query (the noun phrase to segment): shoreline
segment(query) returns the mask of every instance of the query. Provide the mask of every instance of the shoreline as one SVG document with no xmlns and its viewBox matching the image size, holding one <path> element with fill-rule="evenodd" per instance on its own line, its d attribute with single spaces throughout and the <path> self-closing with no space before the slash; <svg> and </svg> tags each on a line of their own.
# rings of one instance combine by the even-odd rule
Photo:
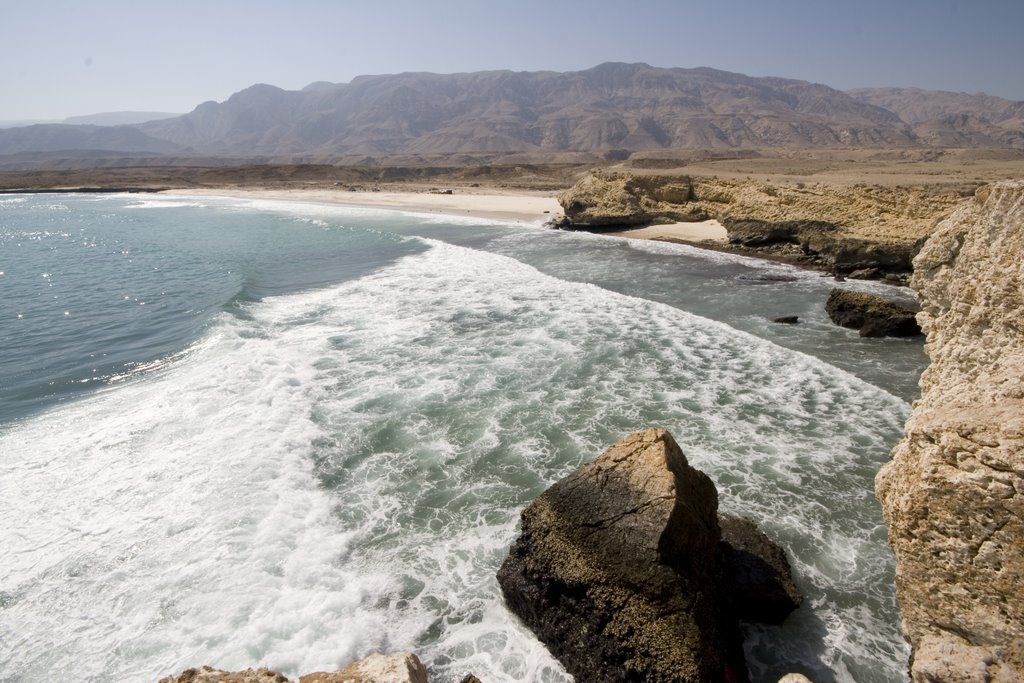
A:
<svg viewBox="0 0 1024 683">
<path fill-rule="evenodd" d="M 553 193 L 521 191 L 502 193 L 489 188 L 479 193 L 462 189 L 453 192 L 372 191 L 301 189 L 223 188 L 189 189 L 170 189 L 161 193 L 183 196 L 217 196 L 244 199 L 260 199 L 387 210 L 393 210 L 507 221 L 522 223 L 534 223 L 562 216 L 562 210 Z"/>
<path fill-rule="evenodd" d="M 502 190 L 494 187 L 405 190 L 351 190 L 315 188 L 215 187 L 191 188 L 126 186 L 108 188 L 84 186 L 78 187 L 7 190 L 0 190 L 1 194 L 104 193 L 150 193 L 188 197 L 219 197 L 268 200 L 443 215 L 459 218 L 476 218 L 534 225 L 564 219 L 564 213 L 553 192 L 518 189 Z M 664 223 L 609 229 L 553 228 L 615 237 L 680 244 L 715 252 L 732 254 L 786 264 L 827 276 L 834 276 L 831 270 L 801 254 L 761 248 L 752 248 L 730 243 L 725 227 L 716 219 L 702 221 Z"/>
<path fill-rule="evenodd" d="M 552 220 L 556 221 L 565 217 L 562 208 L 552 192 L 514 190 L 503 192 L 492 187 L 480 188 L 460 188 L 450 194 L 444 192 L 383 190 L 379 191 L 365 191 L 293 188 L 289 189 L 237 188 L 209 188 L 163 189 L 158 193 L 187 197 L 221 197 L 341 206 L 476 218 L 537 225 Z M 789 265 L 826 276 L 835 277 L 829 269 L 801 254 L 774 250 L 751 248 L 730 243 L 725 227 L 716 219 L 702 221 L 665 223 L 612 229 L 553 228 L 615 237 L 680 244 L 715 252 L 731 254 Z"/>
</svg>

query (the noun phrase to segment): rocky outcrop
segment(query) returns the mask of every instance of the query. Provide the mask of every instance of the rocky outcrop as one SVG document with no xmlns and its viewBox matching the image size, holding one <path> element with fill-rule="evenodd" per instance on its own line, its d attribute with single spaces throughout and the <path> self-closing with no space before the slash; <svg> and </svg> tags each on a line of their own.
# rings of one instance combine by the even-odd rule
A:
<svg viewBox="0 0 1024 683">
<path fill-rule="evenodd" d="M 664 429 L 648 429 L 622 439 L 593 461 L 551 487 L 522 512 L 522 531 L 497 576 L 509 608 L 524 621 L 578 680 L 676 682 L 745 680 L 745 671 L 736 616 L 722 579 L 731 582 L 735 573 L 751 578 L 772 561 L 753 559 L 742 571 L 724 567 L 724 559 L 757 553 L 761 539 L 751 540 L 749 522 L 736 521 L 731 545 L 724 545 L 717 515 L 717 491 L 708 477 L 690 466 L 679 447 Z M 754 591 L 757 578 L 746 584 Z"/>
<path fill-rule="evenodd" d="M 922 393 L 906 426 L 905 434 L 875 482 L 897 562 L 896 585 L 902 610 L 904 631 L 913 648 L 911 675 L 916 683 L 952 681 L 974 683 L 1024 680 L 1024 466 L 1024 188 L 1024 182 L 1007 182 L 979 191 L 978 196 L 944 220 L 916 258 L 912 283 L 922 299 L 921 321 L 931 362 L 921 379 Z"/>
<path fill-rule="evenodd" d="M 876 295 L 839 288 L 833 288 L 825 306 L 826 311 L 832 321 L 838 325 L 858 330 L 861 337 L 882 337 L 887 336 L 906 337 L 919 336 L 922 330 L 916 320 L 917 307 L 897 303 Z"/>
<path fill-rule="evenodd" d="M 664 178 L 611 173 L 607 174 L 596 173 L 586 177 L 575 185 L 559 194 L 558 199 L 569 222 L 573 227 L 599 228 L 606 227 L 610 228 L 635 225 L 679 221 L 698 221 L 707 218 L 700 209 L 689 205 L 692 198 L 692 186 L 689 178 L 684 177 Z"/>
<path fill-rule="evenodd" d="M 310 673 L 300 677 L 299 683 L 427 683 L 427 673 L 422 663 L 413 653 L 390 655 L 373 654 L 362 660 L 350 664 L 339 671 Z M 232 672 L 218 670 L 208 666 L 194 669 L 189 669 L 177 676 L 162 678 L 159 683 L 290 683 L 289 679 L 282 674 L 263 668 Z"/>
<path fill-rule="evenodd" d="M 785 256 L 806 265 L 858 277 L 904 276 L 909 273 L 918 242 L 930 233 L 937 219 L 952 209 L 962 198 L 952 193 L 894 188 L 788 184 L 771 185 L 760 182 L 664 175 L 594 172 L 558 196 L 566 217 L 564 226 L 586 229 L 665 222 L 716 219 L 726 228 L 731 245 L 740 250 Z"/>
</svg>

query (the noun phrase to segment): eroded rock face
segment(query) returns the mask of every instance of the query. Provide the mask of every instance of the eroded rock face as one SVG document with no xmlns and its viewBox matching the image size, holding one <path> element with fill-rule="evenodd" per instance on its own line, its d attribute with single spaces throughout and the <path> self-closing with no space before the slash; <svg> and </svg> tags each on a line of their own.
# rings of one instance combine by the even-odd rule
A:
<svg viewBox="0 0 1024 683">
<path fill-rule="evenodd" d="M 724 572 L 721 560 L 733 546 L 723 546 L 717 515 L 717 491 L 708 477 L 690 466 L 679 447 L 664 429 L 648 429 L 622 439 L 593 461 L 552 486 L 522 513 L 522 532 L 497 576 L 508 605 L 535 633 L 578 680 L 671 682 L 745 680 L 740 637 L 732 605 L 720 587 Z"/>
<path fill-rule="evenodd" d="M 943 221 L 916 258 L 912 283 L 922 299 L 921 320 L 931 364 L 921 378 L 922 396 L 916 403 L 904 436 L 875 482 L 897 561 L 897 592 L 903 613 L 903 629 L 914 650 L 910 672 L 915 682 L 1024 680 L 1024 378 L 1024 182 L 1006 182 L 987 189 Z"/>
<path fill-rule="evenodd" d="M 838 325 L 858 330 L 861 337 L 882 337 L 886 336 L 911 337 L 921 335 L 921 329 L 917 321 L 915 308 L 895 303 L 877 295 L 836 288 L 830 294 L 825 306 L 826 311 L 832 321 Z"/>
</svg>

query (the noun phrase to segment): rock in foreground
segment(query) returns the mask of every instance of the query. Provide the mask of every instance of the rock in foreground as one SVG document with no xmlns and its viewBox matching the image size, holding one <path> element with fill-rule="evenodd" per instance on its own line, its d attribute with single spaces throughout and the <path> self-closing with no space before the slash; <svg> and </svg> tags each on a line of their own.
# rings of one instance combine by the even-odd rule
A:
<svg viewBox="0 0 1024 683">
<path fill-rule="evenodd" d="M 914 682 L 1006 682 L 1024 679 L 1024 380 L 1024 182 L 996 184 L 942 222 L 916 259 L 912 283 L 922 299 L 921 320 L 931 364 L 921 378 L 922 393 L 891 460 L 878 475 L 876 485 L 897 562 L 897 593 L 902 609 L 904 631 L 913 648 L 911 674 Z"/>
<path fill-rule="evenodd" d="M 522 514 L 522 532 L 497 576 L 508 605 L 537 635 L 578 681 L 696 682 L 746 680 L 738 623 L 721 587 L 723 549 L 717 514 L 717 492 L 709 477 L 691 467 L 677 444 L 665 430 L 651 429 L 628 436 L 542 494 Z"/>
<path fill-rule="evenodd" d="M 890 301 L 880 296 L 838 288 L 834 288 L 825 304 L 826 311 L 832 321 L 841 326 L 858 330 L 861 337 L 881 337 L 888 336 L 905 337 L 920 336 L 921 329 L 916 320 L 916 309 Z"/>
<path fill-rule="evenodd" d="M 160 679 L 159 683 L 289 683 L 288 679 L 282 674 L 262 668 L 231 672 L 215 669 L 209 666 L 204 666 L 197 668 L 189 668 L 177 676 L 171 676 Z"/>
<path fill-rule="evenodd" d="M 409 653 L 386 656 L 379 654 L 373 654 L 366 658 L 348 665 L 342 670 L 331 672 L 317 672 L 301 676 L 298 683 L 428 683 L 426 670 L 416 655 Z M 230 672 L 214 669 L 208 666 L 195 669 L 189 669 L 175 677 L 162 678 L 159 683 L 290 683 L 289 679 L 283 675 L 264 668 Z"/>
</svg>

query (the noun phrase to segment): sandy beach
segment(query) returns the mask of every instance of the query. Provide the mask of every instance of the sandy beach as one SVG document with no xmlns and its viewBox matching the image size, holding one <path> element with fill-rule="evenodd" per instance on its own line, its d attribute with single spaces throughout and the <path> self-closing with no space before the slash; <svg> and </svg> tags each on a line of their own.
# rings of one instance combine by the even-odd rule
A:
<svg viewBox="0 0 1024 683">
<path fill-rule="evenodd" d="M 312 189 L 271 190 L 267 189 L 203 189 L 171 192 L 175 194 L 237 197 L 401 210 L 533 223 L 563 216 L 562 208 L 551 193 L 530 193 L 522 190 L 502 193 L 489 188 L 479 193 L 462 190 L 450 194 L 390 191 L 370 192 Z M 662 224 L 601 233 L 635 239 L 669 239 L 693 242 L 727 243 L 726 230 L 716 219 L 700 222 Z"/>
<path fill-rule="evenodd" d="M 699 222 L 660 224 L 605 233 L 629 238 L 646 239 L 667 239 L 694 242 L 709 242 L 724 243 L 728 242 L 727 231 L 719 221 L 713 219 Z"/>
<path fill-rule="evenodd" d="M 523 191 L 502 193 L 489 188 L 484 192 L 476 193 L 460 189 L 451 194 L 385 191 L 378 192 L 333 190 L 291 189 L 284 190 L 219 188 L 215 189 L 191 189 L 183 191 L 172 191 L 173 194 L 235 197 L 240 198 L 265 199 L 410 211 L 532 223 L 562 216 L 562 210 L 553 193 L 531 193 Z"/>
</svg>

